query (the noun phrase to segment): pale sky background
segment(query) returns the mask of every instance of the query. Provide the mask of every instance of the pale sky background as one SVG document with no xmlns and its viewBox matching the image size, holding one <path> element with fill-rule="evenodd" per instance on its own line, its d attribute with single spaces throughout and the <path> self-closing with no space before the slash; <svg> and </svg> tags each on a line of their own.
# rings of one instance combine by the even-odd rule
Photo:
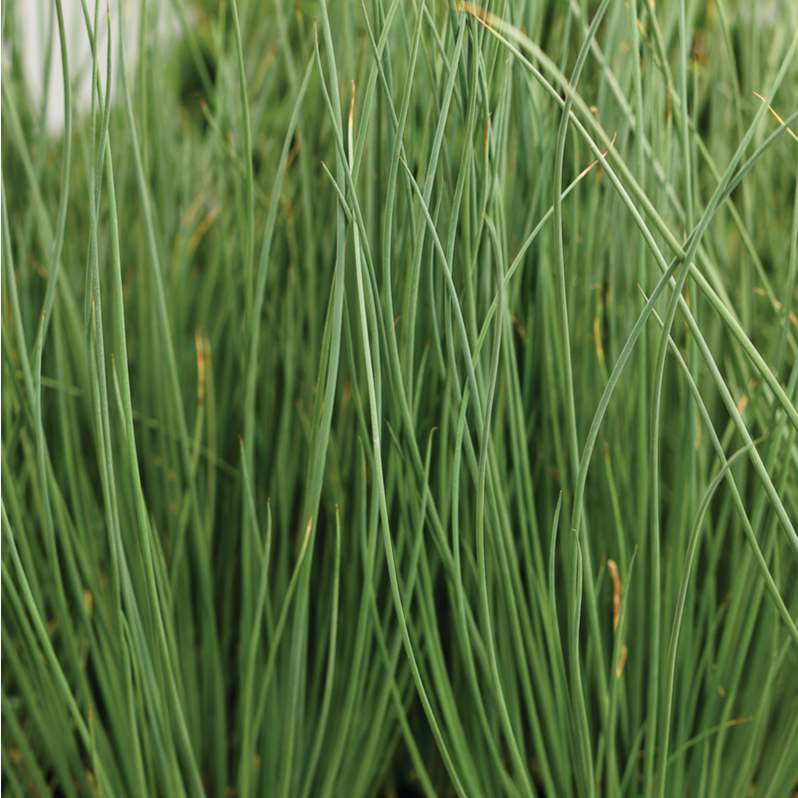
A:
<svg viewBox="0 0 798 798">
<path fill-rule="evenodd" d="M 27 76 L 28 91 L 34 103 L 40 108 L 43 101 L 45 54 L 48 43 L 48 35 L 51 31 L 54 45 L 50 69 L 50 93 L 46 111 L 47 127 L 54 134 L 64 127 L 64 103 L 61 54 L 54 0 L 16 0 L 19 29 L 17 33 Z M 84 113 L 90 105 L 91 54 L 81 0 L 62 0 L 67 40 L 67 47 L 73 92 L 73 113 Z M 139 14 L 139 0 L 111 0 L 110 5 L 114 62 L 112 66 L 112 96 L 116 96 L 119 83 L 119 21 L 120 5 L 123 16 L 126 64 L 129 76 L 136 63 Z M 155 15 L 160 33 L 179 34 L 179 24 L 169 0 L 150 0 L 148 7 L 151 32 Z M 101 83 L 105 83 L 108 31 L 106 0 L 100 0 L 99 55 Z M 95 1 L 86 0 L 93 21 Z"/>
</svg>

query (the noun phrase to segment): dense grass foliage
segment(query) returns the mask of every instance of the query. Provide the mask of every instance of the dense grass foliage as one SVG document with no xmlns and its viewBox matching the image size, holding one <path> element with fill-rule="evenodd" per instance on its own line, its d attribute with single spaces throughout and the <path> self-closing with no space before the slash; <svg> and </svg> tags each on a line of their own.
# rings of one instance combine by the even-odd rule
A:
<svg viewBox="0 0 798 798">
<path fill-rule="evenodd" d="M 2 166 L 2 786 L 11 796 L 150 796 L 459 796 L 787 798 L 798 788 L 798 319 L 793 311 L 798 265 L 798 4 L 783 0 L 492 0 L 488 8 L 432 0 L 141 2 L 137 53 L 124 52 L 115 27 L 108 59 L 94 51 L 92 111 L 78 115 L 67 80 L 64 135 L 52 136 L 25 89 L 16 17 L 24 0 L 3 2 Z M 61 0 L 54 0 L 52 58 L 69 74 Z M 94 43 L 109 23 L 104 7 L 88 2 L 85 35 Z M 159 18 L 168 11 L 181 20 L 181 38 L 167 38 Z"/>
</svg>

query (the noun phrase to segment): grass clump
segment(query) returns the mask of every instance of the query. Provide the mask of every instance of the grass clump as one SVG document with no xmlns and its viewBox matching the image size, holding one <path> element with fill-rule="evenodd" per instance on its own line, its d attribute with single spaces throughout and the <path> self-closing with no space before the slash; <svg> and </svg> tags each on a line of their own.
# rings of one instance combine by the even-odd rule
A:
<svg viewBox="0 0 798 798">
<path fill-rule="evenodd" d="M 788 798 L 798 786 L 798 483 L 796 479 L 798 324 L 792 308 L 798 264 L 798 14 L 789 2 L 501 2 L 484 7 L 431 0 L 273 4 L 174 1 L 183 42 L 166 39 L 159 4 L 141 2 L 137 53 L 124 52 L 122 27 L 110 29 L 107 58 L 94 46 L 111 17 L 84 3 L 85 32 L 93 49 L 91 111 L 77 114 L 66 78 L 63 135 L 53 136 L 25 89 L 14 2 L 3 3 L 2 162 L 2 780 L 9 794 L 81 796 L 566 796 L 678 796 Z M 62 0 L 55 0 L 51 58 L 70 74 Z"/>
</svg>

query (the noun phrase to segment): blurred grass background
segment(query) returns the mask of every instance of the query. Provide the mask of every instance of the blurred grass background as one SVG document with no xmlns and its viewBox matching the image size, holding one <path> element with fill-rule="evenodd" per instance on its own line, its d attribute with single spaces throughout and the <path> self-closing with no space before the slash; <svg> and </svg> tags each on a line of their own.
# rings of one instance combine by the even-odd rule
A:
<svg viewBox="0 0 798 798">
<path fill-rule="evenodd" d="M 66 82 L 62 133 L 54 130 L 27 85 L 18 22 L 24 3 L 3 2 L 2 162 L 2 787 L 14 795 L 105 796 L 705 796 L 788 798 L 798 789 L 798 535 L 795 282 L 798 267 L 797 6 L 787 1 L 503 0 L 486 8 L 423 1 L 139 3 L 133 38 L 97 3 L 83 4 L 85 39 L 93 52 L 91 105 L 82 110 Z M 71 75 L 62 0 L 54 0 L 49 60 Z M 176 15 L 180 37 L 162 22 Z"/>
</svg>

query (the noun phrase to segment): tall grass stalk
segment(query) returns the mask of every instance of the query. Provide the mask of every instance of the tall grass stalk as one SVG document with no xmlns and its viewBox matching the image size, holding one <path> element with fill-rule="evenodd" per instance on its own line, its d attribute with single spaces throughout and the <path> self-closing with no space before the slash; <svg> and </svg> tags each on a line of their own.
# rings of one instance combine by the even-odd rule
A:
<svg viewBox="0 0 798 798">
<path fill-rule="evenodd" d="M 124 49 L 125 13 L 111 32 L 111 6 L 82 3 L 80 20 L 92 52 L 90 111 L 75 113 L 65 8 L 54 0 L 44 65 L 61 61 L 65 127 L 55 136 L 47 125 L 46 103 L 28 94 L 18 22 L 25 3 L 2 3 L 2 659 L 2 788 L 12 794 L 83 796 L 425 796 L 790 798 L 798 787 L 798 447 L 798 322 L 793 311 L 798 267 L 798 15 L 792 5 L 737 1 L 441 3 L 437 0 L 269 3 L 172 0 L 180 34 L 171 33 L 159 4 L 142 3 L 135 65 Z"/>
</svg>

